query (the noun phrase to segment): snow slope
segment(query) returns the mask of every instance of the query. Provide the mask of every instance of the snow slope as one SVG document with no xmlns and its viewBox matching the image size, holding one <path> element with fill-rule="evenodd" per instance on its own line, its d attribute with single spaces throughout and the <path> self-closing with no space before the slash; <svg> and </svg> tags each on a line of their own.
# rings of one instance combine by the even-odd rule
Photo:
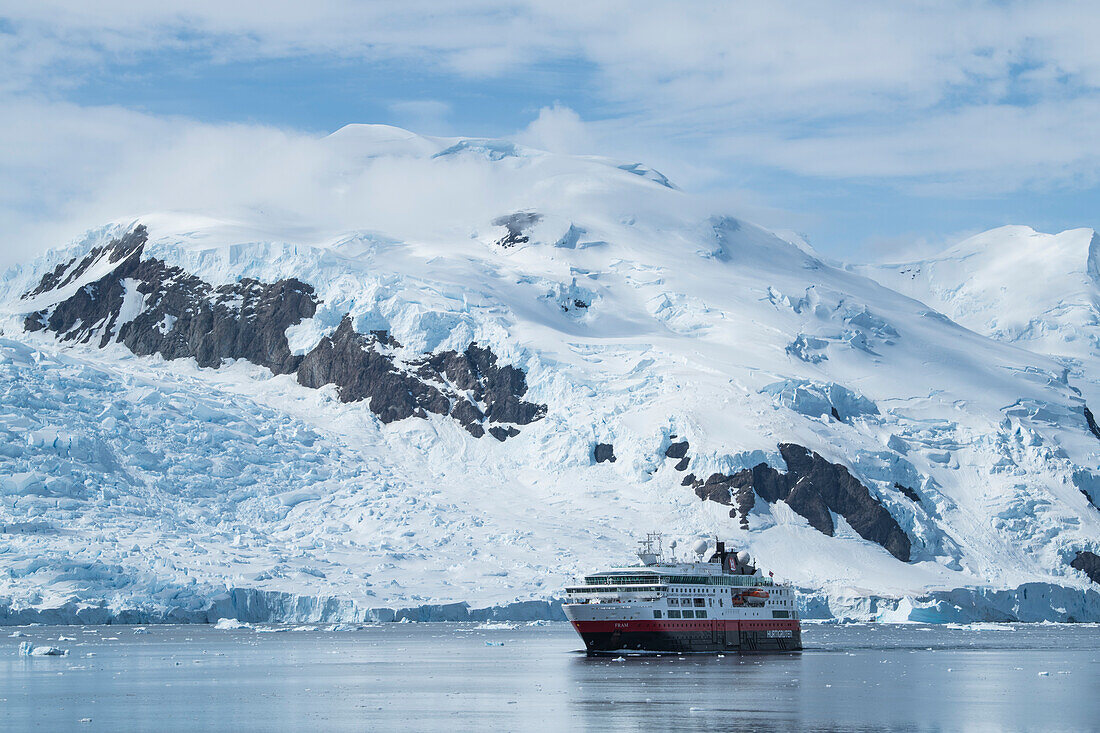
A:
<svg viewBox="0 0 1100 733">
<path fill-rule="evenodd" d="M 1100 236 L 1093 229 L 1075 229 L 1056 234 L 1044 234 L 1024 226 L 1007 226 L 981 233 L 923 261 L 852 267 L 891 288 L 925 302 L 971 330 L 1059 360 L 1072 370 L 1077 386 L 1086 390 L 1086 396 L 1100 402 L 1100 393 L 1095 386 L 1100 376 L 1090 365 L 1100 351 Z"/>
<path fill-rule="evenodd" d="M 364 618 L 369 610 L 465 602 L 482 607 L 553 599 L 572 575 L 631 558 L 632 538 L 656 528 L 682 540 L 717 534 L 749 549 L 766 567 L 804 588 L 810 612 L 903 618 L 1100 618 L 1100 593 L 1070 563 L 1080 550 L 1100 552 L 1100 513 L 1081 490 L 1092 487 L 1100 449 L 1083 416 L 1085 402 L 1062 360 L 976 333 L 912 298 L 924 292 L 828 265 L 810 252 L 746 222 L 714 216 L 656 172 L 637 164 L 553 155 L 500 141 L 434 139 L 380 126 L 351 126 L 325 139 L 321 187 L 332 195 L 312 219 L 299 212 L 159 213 L 111 224 L 0 277 L 0 438 L 0 549 L 10 570 L 0 583 L 12 619 L 87 609 L 105 618 Z M 794 443 L 851 472 L 859 488 L 910 539 L 907 559 L 866 538 L 861 517 L 829 504 L 831 536 L 815 528 L 796 499 L 765 501 L 761 490 L 746 517 L 696 494 L 711 475 L 730 476 L 761 463 L 784 471 L 779 444 Z M 248 296 L 249 277 L 265 286 L 294 280 L 312 289 L 310 312 L 285 328 L 284 370 L 249 358 L 164 359 L 202 297 L 245 334 L 271 330 L 270 309 L 223 300 Z M 351 344 L 414 389 L 442 389 L 450 405 L 392 421 L 379 406 L 385 391 L 343 362 L 324 365 L 334 383 L 311 387 L 296 360 L 331 359 L 345 318 L 359 337 Z M 423 363 L 469 353 L 471 343 L 491 354 L 519 398 L 546 409 L 527 423 L 495 417 L 486 396 Z M 134 257 L 86 257 L 140 225 L 149 237 Z M 478 436 L 454 409 L 466 398 L 502 437 Z M 688 440 L 686 466 L 664 456 L 670 444 Z M 611 444 L 616 461 L 596 463 L 596 444 Z M 107 286 L 114 288 L 108 317 L 98 321 Z M 372 396 L 353 400 L 352 379 Z M 402 196 L 382 195 L 388 180 Z M 138 357 L 132 344 L 155 344 Z"/>
</svg>

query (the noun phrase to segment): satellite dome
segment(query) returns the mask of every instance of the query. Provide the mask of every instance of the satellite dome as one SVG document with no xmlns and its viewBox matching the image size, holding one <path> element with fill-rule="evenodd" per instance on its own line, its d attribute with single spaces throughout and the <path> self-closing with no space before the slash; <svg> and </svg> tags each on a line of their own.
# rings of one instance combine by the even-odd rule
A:
<svg viewBox="0 0 1100 733">
<path fill-rule="evenodd" d="M 708 547 L 708 542 L 703 539 L 698 539 L 693 545 L 693 550 L 695 554 L 699 555 L 703 555 L 706 551 Z"/>
<path fill-rule="evenodd" d="M 747 551 L 743 550 L 737 553 L 737 558 L 738 562 L 744 565 L 749 565 L 751 558 Z"/>
</svg>

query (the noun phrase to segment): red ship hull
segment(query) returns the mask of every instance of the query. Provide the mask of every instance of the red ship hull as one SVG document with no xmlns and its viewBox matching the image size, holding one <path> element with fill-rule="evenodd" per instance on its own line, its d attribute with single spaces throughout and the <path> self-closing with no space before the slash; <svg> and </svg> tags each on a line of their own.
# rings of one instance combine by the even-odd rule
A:
<svg viewBox="0 0 1100 733">
<path fill-rule="evenodd" d="M 583 639 L 588 655 L 598 655 L 626 652 L 712 653 L 725 651 L 734 652 L 792 652 L 802 650 L 800 627 L 798 620 L 656 620 L 588 621 L 573 620 L 573 627 Z"/>
</svg>

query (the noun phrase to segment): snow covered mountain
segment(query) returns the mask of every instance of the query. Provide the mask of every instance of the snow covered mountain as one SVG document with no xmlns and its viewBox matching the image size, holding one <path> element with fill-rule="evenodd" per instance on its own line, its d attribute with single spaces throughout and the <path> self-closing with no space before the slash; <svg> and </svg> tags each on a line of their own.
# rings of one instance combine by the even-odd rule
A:
<svg viewBox="0 0 1100 733">
<path fill-rule="evenodd" d="M 1046 341 L 1027 350 L 956 312 L 901 270 L 847 271 L 747 222 L 713 215 L 659 173 L 639 164 L 545 153 L 502 141 L 428 138 L 383 126 L 351 126 L 322 141 L 318 180 L 327 194 L 303 212 L 153 213 L 94 229 L 75 243 L 6 273 L 0 278 L 0 549 L 9 572 L 0 579 L 0 619 L 247 619 L 468 618 L 463 602 L 504 614 L 546 615 L 570 576 L 631 557 L 634 536 L 656 529 L 682 539 L 721 534 L 803 589 L 805 612 L 898 619 L 1099 619 L 1100 513 L 1100 437 L 1067 354 Z M 1085 330 L 1089 282 L 1062 302 Z"/>
<path fill-rule="evenodd" d="M 929 259 L 896 264 L 851 267 L 891 288 L 931 305 L 963 326 L 1000 341 L 1054 357 L 1069 368 L 1074 382 L 1091 400 L 1100 401 L 1100 373 L 1090 367 L 1100 352 L 1100 235 L 1091 229 L 1075 229 L 1053 235 L 1037 232 L 1028 227 L 1009 225 L 974 236 Z"/>
</svg>

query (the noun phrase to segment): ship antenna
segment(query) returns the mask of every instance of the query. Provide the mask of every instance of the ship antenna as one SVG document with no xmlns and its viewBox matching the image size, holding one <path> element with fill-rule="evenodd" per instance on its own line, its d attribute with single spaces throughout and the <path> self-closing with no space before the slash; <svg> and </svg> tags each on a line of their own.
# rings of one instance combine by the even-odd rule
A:
<svg viewBox="0 0 1100 733">
<path fill-rule="evenodd" d="M 659 563 L 663 554 L 662 541 L 662 536 L 658 533 L 649 532 L 644 540 L 639 541 L 640 548 L 637 553 L 644 565 L 653 565 Z"/>
</svg>

